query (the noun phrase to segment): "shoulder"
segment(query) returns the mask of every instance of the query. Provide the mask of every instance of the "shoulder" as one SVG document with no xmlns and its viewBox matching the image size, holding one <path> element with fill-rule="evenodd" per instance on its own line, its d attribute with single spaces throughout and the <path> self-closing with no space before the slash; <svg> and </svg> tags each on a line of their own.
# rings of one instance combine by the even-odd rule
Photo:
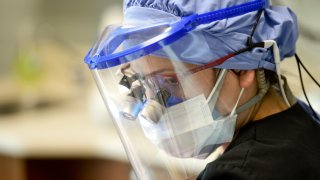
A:
<svg viewBox="0 0 320 180">
<path fill-rule="evenodd" d="M 320 179 L 320 166 L 317 165 L 320 160 L 320 128 L 300 107 L 294 106 L 287 111 L 268 118 L 258 123 L 252 123 L 242 129 L 237 137 L 233 141 L 223 155 L 215 161 L 208 164 L 203 172 L 199 175 L 198 179 Z"/>
</svg>

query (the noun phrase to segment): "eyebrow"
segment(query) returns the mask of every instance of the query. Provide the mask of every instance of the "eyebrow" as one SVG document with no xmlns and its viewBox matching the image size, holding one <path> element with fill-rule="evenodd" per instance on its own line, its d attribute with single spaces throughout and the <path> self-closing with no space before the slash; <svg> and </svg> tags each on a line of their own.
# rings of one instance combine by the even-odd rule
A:
<svg viewBox="0 0 320 180">
<path fill-rule="evenodd" d="M 160 69 L 144 75 L 146 76 L 150 76 L 155 75 L 169 71 L 169 72 L 173 72 L 173 69 L 163 68 L 164 69 Z"/>
</svg>

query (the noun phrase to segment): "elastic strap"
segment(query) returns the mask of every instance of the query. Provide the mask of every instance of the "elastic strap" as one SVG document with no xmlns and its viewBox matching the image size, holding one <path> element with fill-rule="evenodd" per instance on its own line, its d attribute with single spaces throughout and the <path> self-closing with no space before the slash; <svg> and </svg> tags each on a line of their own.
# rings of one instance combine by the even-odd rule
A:
<svg viewBox="0 0 320 180">
<path fill-rule="evenodd" d="M 213 112 L 214 108 L 216 103 L 222 87 L 222 85 L 224 81 L 224 79 L 226 75 L 227 71 L 226 69 L 222 69 L 220 73 L 216 83 L 212 90 L 207 99 L 207 103 L 211 112 Z"/>
<path fill-rule="evenodd" d="M 243 93 L 245 88 L 242 88 L 240 92 L 239 96 L 235 105 L 233 109 L 230 114 L 230 116 L 233 116 L 236 112 L 237 107 L 241 97 L 242 97 Z"/>
</svg>

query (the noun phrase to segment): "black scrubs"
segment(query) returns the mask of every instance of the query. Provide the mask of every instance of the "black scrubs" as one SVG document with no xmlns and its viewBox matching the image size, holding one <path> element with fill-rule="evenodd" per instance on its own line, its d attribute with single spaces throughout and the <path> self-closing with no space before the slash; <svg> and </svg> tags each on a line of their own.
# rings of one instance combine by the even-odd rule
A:
<svg viewBox="0 0 320 180">
<path fill-rule="evenodd" d="M 298 103 L 285 111 L 270 116 L 258 121 L 250 123 L 241 129 L 238 135 L 232 142 L 223 155 L 213 162 L 209 163 L 203 171 L 198 176 L 197 180 L 218 179 L 224 179 L 228 180 L 235 179 L 239 180 L 246 179 L 297 179 L 301 180 L 308 179 L 320 179 L 320 126 Z"/>
</svg>

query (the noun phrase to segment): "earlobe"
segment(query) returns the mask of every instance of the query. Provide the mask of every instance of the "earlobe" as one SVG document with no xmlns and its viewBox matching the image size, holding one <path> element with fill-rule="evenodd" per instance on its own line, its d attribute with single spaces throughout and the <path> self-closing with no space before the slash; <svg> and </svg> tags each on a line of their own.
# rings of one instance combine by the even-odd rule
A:
<svg viewBox="0 0 320 180">
<path fill-rule="evenodd" d="M 239 75 L 239 84 L 241 88 L 247 88 L 253 84 L 255 79 L 255 70 L 242 70 Z"/>
</svg>

